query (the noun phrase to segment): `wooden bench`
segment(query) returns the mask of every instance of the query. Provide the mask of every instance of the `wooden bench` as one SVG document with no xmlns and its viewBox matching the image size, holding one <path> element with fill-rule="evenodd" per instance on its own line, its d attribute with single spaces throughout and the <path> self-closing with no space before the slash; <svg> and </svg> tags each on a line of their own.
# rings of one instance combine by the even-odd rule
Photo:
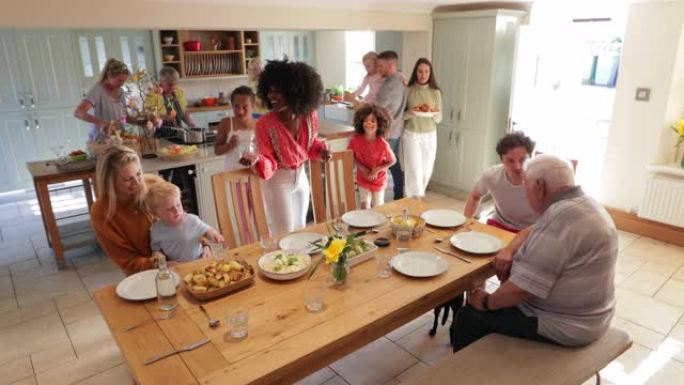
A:
<svg viewBox="0 0 684 385">
<path fill-rule="evenodd" d="M 416 376 L 409 379 L 408 384 L 417 385 L 462 383 L 472 385 L 532 385 L 536 384 L 579 385 L 594 375 L 600 385 L 599 371 L 632 346 L 631 338 L 623 331 L 611 327 L 601 339 L 587 346 L 578 348 L 569 348 L 551 344 L 520 339 L 497 334 L 490 334 L 455 354 L 445 358 Z"/>
</svg>

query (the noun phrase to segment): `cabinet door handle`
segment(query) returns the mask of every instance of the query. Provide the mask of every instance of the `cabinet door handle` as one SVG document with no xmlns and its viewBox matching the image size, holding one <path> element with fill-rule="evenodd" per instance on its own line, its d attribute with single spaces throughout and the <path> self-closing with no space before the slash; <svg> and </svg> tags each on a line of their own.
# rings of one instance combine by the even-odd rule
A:
<svg viewBox="0 0 684 385">
<path fill-rule="evenodd" d="M 450 121 L 453 121 L 453 106 L 450 110 Z"/>
<path fill-rule="evenodd" d="M 31 104 L 31 108 L 35 108 L 34 98 L 32 94 L 30 97 Z"/>
<path fill-rule="evenodd" d="M 461 121 L 462 114 L 462 110 L 460 108 L 457 114 L 457 121 Z"/>
<path fill-rule="evenodd" d="M 455 141 L 455 144 L 458 145 L 460 138 L 460 133 L 461 132 L 457 133 Z"/>
<path fill-rule="evenodd" d="M 25 127 L 26 131 L 30 131 L 30 125 L 28 120 L 26 119 L 24 120 L 25 124 Z"/>
<path fill-rule="evenodd" d="M 23 97 L 18 97 L 21 109 L 25 109 L 26 108 Z"/>
<path fill-rule="evenodd" d="M 450 146 L 452 142 L 453 131 L 450 131 L 449 136 L 448 142 Z"/>
<path fill-rule="evenodd" d="M 39 120 L 38 119 L 34 119 L 35 127 L 36 130 L 39 130 L 40 128 Z"/>
</svg>

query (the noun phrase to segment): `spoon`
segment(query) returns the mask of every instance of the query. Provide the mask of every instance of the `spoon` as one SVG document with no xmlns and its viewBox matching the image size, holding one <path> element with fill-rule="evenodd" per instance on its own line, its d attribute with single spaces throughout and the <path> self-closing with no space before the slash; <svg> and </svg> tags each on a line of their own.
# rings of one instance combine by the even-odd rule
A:
<svg viewBox="0 0 684 385">
<path fill-rule="evenodd" d="M 207 317 L 209 326 L 212 328 L 219 326 L 219 325 L 221 321 L 218 319 L 212 318 L 204 307 L 203 305 L 199 305 L 200 310 L 201 310 L 206 317 Z"/>
</svg>

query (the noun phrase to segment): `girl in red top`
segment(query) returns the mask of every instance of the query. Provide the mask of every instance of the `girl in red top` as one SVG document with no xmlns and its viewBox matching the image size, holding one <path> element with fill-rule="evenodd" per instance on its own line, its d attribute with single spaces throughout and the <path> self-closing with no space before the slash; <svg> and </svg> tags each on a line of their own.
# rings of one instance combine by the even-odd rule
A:
<svg viewBox="0 0 684 385">
<path fill-rule="evenodd" d="M 347 148 L 353 151 L 357 166 L 357 182 L 359 186 L 361 205 L 362 209 L 367 209 L 384 204 L 384 192 L 387 182 L 387 169 L 396 163 L 396 158 L 384 136 L 389 129 L 391 119 L 387 110 L 381 107 L 365 104 L 354 115 L 355 134 L 350 141 Z"/>
<path fill-rule="evenodd" d="M 246 152 L 241 159 L 241 163 L 251 166 L 253 171 L 263 180 L 262 187 L 268 223 L 272 234 L 295 231 L 306 226 L 306 214 L 309 206 L 310 188 L 304 165 L 309 159 L 320 160 L 327 160 L 331 157 L 328 147 L 317 138 L 318 128 L 318 119 L 316 111 L 322 97 L 323 89 L 320 77 L 313 68 L 304 63 L 283 61 L 269 61 L 260 76 L 257 91 L 258 97 L 263 100 L 270 111 L 256 122 L 256 131 L 257 153 Z"/>
</svg>

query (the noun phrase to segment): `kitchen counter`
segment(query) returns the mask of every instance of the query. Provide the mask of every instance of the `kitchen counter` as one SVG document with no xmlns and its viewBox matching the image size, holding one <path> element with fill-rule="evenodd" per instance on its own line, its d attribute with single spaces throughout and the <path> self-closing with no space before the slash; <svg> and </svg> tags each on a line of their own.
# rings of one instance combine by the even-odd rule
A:
<svg viewBox="0 0 684 385">
<path fill-rule="evenodd" d="M 217 105 L 215 106 L 188 107 L 187 106 L 186 111 L 190 113 L 204 112 L 217 111 L 224 110 L 228 110 L 232 109 L 231 105 Z"/>
<path fill-rule="evenodd" d="M 155 172 L 160 170 L 185 166 L 195 164 L 200 164 L 223 158 L 223 155 L 214 155 L 214 143 L 208 144 L 198 145 L 198 153 L 194 156 L 188 159 L 180 160 L 176 161 L 165 158 L 142 159 L 142 167 L 145 172 Z M 319 138 L 331 141 L 351 137 L 354 133 L 354 127 L 327 120 L 319 120 Z M 160 148 L 173 144 L 163 139 L 160 142 Z"/>
<path fill-rule="evenodd" d="M 354 127 L 350 125 L 345 124 L 329 120 L 321 119 L 319 122 L 319 137 L 328 140 L 328 141 L 338 139 L 347 138 L 353 136 L 354 132 Z"/>
</svg>

